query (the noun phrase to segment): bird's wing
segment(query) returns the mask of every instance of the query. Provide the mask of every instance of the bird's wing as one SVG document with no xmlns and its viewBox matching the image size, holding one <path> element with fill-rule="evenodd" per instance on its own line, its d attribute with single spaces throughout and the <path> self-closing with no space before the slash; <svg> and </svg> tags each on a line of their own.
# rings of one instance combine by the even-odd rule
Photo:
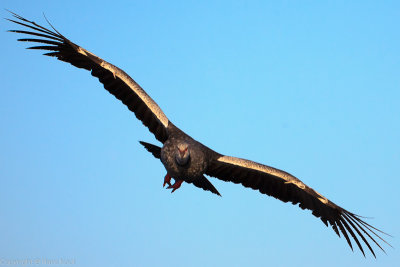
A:
<svg viewBox="0 0 400 267">
<path fill-rule="evenodd" d="M 375 254 L 367 238 L 373 241 L 378 247 L 384 251 L 373 235 L 389 245 L 386 241 L 377 234 L 377 232 L 385 233 L 367 223 L 361 219 L 362 217 L 348 211 L 333 203 L 316 191 L 306 185 L 298 179 L 287 172 L 251 161 L 234 157 L 226 156 L 213 152 L 214 154 L 207 170 L 206 174 L 222 180 L 241 184 L 246 187 L 254 189 L 285 202 L 291 201 L 294 204 L 299 204 L 299 208 L 311 210 L 313 215 L 320 218 L 326 225 L 330 224 L 340 238 L 340 231 L 346 239 L 349 246 L 353 249 L 350 239 L 352 238 L 365 256 L 363 248 L 360 242 L 359 237 L 365 243 L 375 257 Z"/>
<path fill-rule="evenodd" d="M 203 176 L 188 183 L 193 183 L 193 185 L 206 191 L 209 191 L 220 196 L 221 196 L 219 192 L 217 190 L 206 177 Z M 139 141 L 145 148 L 148 152 L 149 152 L 156 158 L 161 159 L 161 148 L 152 144 L 141 141 Z"/>
<path fill-rule="evenodd" d="M 189 183 L 193 183 L 193 185 L 206 191 L 209 191 L 213 193 L 219 195 L 217 196 L 221 196 L 217 189 L 213 186 L 213 184 L 204 176 L 202 176 L 194 180 L 189 182 Z"/>
<path fill-rule="evenodd" d="M 147 151 L 151 153 L 155 158 L 161 159 L 161 148 L 155 145 L 141 141 L 138 142 L 143 145 Z"/>
<path fill-rule="evenodd" d="M 9 30 L 12 32 L 30 35 L 32 38 L 23 38 L 17 40 L 26 42 L 39 43 L 39 46 L 30 47 L 27 49 L 35 49 L 49 51 L 43 55 L 54 57 L 58 59 L 69 63 L 76 67 L 85 69 L 90 71 L 93 76 L 97 77 L 104 86 L 104 88 L 125 104 L 129 110 L 133 111 L 138 119 L 152 132 L 159 141 L 164 142 L 167 138 L 167 129 L 169 121 L 167 117 L 153 99 L 128 75 L 122 70 L 72 42 L 62 35 L 50 25 L 54 31 L 41 26 L 16 14 L 11 12 L 16 19 L 7 19 L 26 28 L 23 30 Z"/>
</svg>

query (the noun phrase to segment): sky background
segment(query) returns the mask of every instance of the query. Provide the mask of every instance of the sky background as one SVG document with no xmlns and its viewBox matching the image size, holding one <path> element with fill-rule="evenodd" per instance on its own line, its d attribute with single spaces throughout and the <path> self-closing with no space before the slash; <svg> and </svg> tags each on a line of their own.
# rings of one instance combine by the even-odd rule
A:
<svg viewBox="0 0 400 267">
<path fill-rule="evenodd" d="M 129 73 L 160 106 L 173 123 L 201 142 L 221 153 L 249 159 L 288 171 L 342 207 L 359 214 L 372 217 L 368 222 L 395 236 L 386 238 L 396 249 L 384 245 L 387 255 L 377 249 L 377 260 L 369 253 L 365 259 L 359 251 L 352 252 L 343 238 L 339 238 L 310 212 L 234 184 L 211 179 L 223 198 L 185 184 L 173 194 L 162 187 L 165 170 L 162 164 L 140 146 L 139 140 L 159 144 L 152 135 L 125 106 L 108 93 L 88 72 L 24 48 L 29 45 L 15 41 L 19 36 L 5 31 L 19 27 L 5 20 L 0 21 L 0 78 L 0 257 L 3 261 L 28 259 L 75 260 L 75 266 L 393 266 L 399 264 L 400 174 L 400 54 L 400 5 L 398 1 L 99 1 L 92 3 L 64 1 L 16 1 L 2 0 L 1 6 L 42 24 L 46 24 L 42 12 L 64 36 Z M 3 9 L 1 18 L 11 16 Z"/>
</svg>

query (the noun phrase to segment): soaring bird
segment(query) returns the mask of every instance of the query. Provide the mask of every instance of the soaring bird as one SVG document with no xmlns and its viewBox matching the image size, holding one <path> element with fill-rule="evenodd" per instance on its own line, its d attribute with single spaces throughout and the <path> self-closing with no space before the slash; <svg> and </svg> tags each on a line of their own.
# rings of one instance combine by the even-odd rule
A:
<svg viewBox="0 0 400 267">
<path fill-rule="evenodd" d="M 10 12 L 14 18 L 8 20 L 25 28 L 21 30 L 9 30 L 14 33 L 27 34 L 30 38 L 17 39 L 21 41 L 41 44 L 27 49 L 46 50 L 46 55 L 71 64 L 76 67 L 90 71 L 92 76 L 97 77 L 106 90 L 126 105 L 162 144 L 162 147 L 144 142 L 140 142 L 153 156 L 161 161 L 167 172 L 164 178 L 164 187 L 167 183 L 169 188 L 173 192 L 179 188 L 183 182 L 191 183 L 195 186 L 218 195 L 221 195 L 205 176 L 206 175 L 248 187 L 283 201 L 298 204 L 300 208 L 311 210 L 314 216 L 321 219 L 325 225 L 332 228 L 338 236 L 342 233 L 351 249 L 353 250 L 352 241 L 356 243 L 361 252 L 365 255 L 362 243 L 367 246 L 370 252 L 376 257 L 371 241 L 384 252 L 378 240 L 390 245 L 380 236 L 385 233 L 364 221 L 364 218 L 337 205 L 310 187 L 294 176 L 284 171 L 248 160 L 224 155 L 214 151 L 196 140 L 181 130 L 171 122 L 152 98 L 127 74 L 122 70 L 74 43 L 61 34 L 48 22 L 51 28 L 45 28 L 14 13 Z M 174 183 L 170 183 L 173 177 Z"/>
</svg>

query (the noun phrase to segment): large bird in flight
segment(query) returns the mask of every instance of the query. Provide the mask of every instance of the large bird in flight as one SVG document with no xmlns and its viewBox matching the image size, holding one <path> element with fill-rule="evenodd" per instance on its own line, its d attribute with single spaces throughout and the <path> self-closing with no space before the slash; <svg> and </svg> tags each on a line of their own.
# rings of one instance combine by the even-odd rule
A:
<svg viewBox="0 0 400 267">
<path fill-rule="evenodd" d="M 44 55 L 56 58 L 69 63 L 76 67 L 90 71 L 92 76 L 97 77 L 107 91 L 113 95 L 129 108 L 136 116 L 154 135 L 156 139 L 162 143 L 162 147 L 143 142 L 140 142 L 153 156 L 161 160 L 167 172 L 163 181 L 173 192 L 181 186 L 182 182 L 191 183 L 195 186 L 219 195 L 218 191 L 204 175 L 212 176 L 224 181 L 238 183 L 285 202 L 298 203 L 300 208 L 311 210 L 313 215 L 321 219 L 326 226 L 330 225 L 338 236 L 342 233 L 352 250 L 352 239 L 364 255 L 363 242 L 375 257 L 375 253 L 370 244 L 371 240 L 377 246 L 384 251 L 377 239 L 389 244 L 378 234 L 383 232 L 364 221 L 362 217 L 351 212 L 337 205 L 292 175 L 284 171 L 248 160 L 229 156 L 218 153 L 197 141 L 174 125 L 167 117 L 153 99 L 128 75 L 122 70 L 72 42 L 61 34 L 49 23 L 52 29 L 45 28 L 12 12 L 14 18 L 7 20 L 25 27 L 24 30 L 9 30 L 12 32 L 29 35 L 31 38 L 22 38 L 17 41 L 39 43 L 40 45 L 27 48 L 47 51 Z M 171 178 L 175 180 L 171 185 Z"/>
</svg>

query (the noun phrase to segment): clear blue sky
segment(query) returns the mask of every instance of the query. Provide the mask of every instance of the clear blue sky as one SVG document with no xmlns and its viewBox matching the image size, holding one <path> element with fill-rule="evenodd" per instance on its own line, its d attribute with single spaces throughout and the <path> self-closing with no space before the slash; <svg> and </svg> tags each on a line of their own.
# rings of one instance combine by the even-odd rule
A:
<svg viewBox="0 0 400 267">
<path fill-rule="evenodd" d="M 26 49 L 27 44 L 15 42 L 18 36 L 4 31 L 19 27 L 1 20 L 0 176 L 0 259 L 74 259 L 77 266 L 394 266 L 400 262 L 399 244 L 400 130 L 400 6 L 398 1 L 203 1 L 100 1 L 94 4 L 65 1 L 18 1 L 2 0 L 1 6 L 44 24 L 43 12 L 60 32 L 78 44 L 123 69 L 135 79 L 161 107 L 170 120 L 195 138 L 219 152 L 250 159 L 288 171 L 336 203 L 353 212 L 375 218 L 367 221 L 396 237 L 387 239 L 396 249 L 385 246 L 388 256 L 378 250 L 376 260 L 368 253 L 366 260 L 359 251 L 352 253 L 344 239 L 340 239 L 309 212 L 234 184 L 211 179 L 223 197 L 219 197 L 186 184 L 173 194 L 162 188 L 165 168 L 138 144 L 139 140 L 158 142 L 125 106 L 103 89 L 101 84 L 87 72 Z M 1 17 L 10 17 L 3 9 Z"/>
</svg>

